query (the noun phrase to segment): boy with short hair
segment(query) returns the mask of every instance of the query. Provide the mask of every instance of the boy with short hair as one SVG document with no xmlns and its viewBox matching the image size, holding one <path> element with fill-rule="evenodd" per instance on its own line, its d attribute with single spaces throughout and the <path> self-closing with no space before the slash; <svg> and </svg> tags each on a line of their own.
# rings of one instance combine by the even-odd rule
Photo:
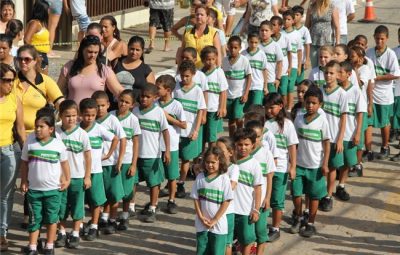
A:
<svg viewBox="0 0 400 255">
<path fill-rule="evenodd" d="M 158 204 L 158 198 L 161 184 L 164 180 L 164 175 L 163 162 L 168 166 L 170 162 L 170 138 L 168 130 L 168 123 L 164 112 L 159 106 L 155 105 L 156 98 L 158 97 L 158 87 L 152 84 L 148 84 L 142 88 L 140 98 L 140 106 L 133 109 L 133 113 L 139 120 L 140 126 L 142 133 L 139 137 L 139 156 L 137 166 L 139 173 L 139 182 L 146 181 L 147 186 L 150 188 L 150 203 L 148 203 L 142 213 L 145 214 L 144 222 L 152 223 L 156 221 L 156 208 Z M 162 160 L 161 147 L 161 136 L 164 140 L 165 144 L 165 152 Z"/>
<path fill-rule="evenodd" d="M 329 173 L 328 164 L 330 148 L 330 139 L 329 126 L 326 118 L 318 113 L 318 109 L 322 106 L 323 96 L 319 88 L 312 85 L 305 94 L 305 105 L 306 113 L 298 115 L 294 123 L 299 140 L 297 151 L 297 156 L 296 177 L 292 184 L 292 191 L 294 207 L 294 215 L 292 225 L 289 231 L 294 234 L 300 232 L 300 235 L 307 237 L 313 236 L 316 232 L 314 224 L 318 208 L 318 203 L 320 199 L 324 197 L 327 193 L 324 175 Z M 310 210 L 308 222 L 302 216 L 302 195 L 305 194 L 309 197 L 306 207 Z"/>
<path fill-rule="evenodd" d="M 96 122 L 97 106 L 95 99 L 87 98 L 80 101 L 79 108 L 81 118 L 80 127 L 85 130 L 88 134 L 91 146 L 92 161 L 91 176 L 91 187 L 86 192 L 86 198 L 91 210 L 91 217 L 88 233 L 85 237 L 87 241 L 92 241 L 96 239 L 98 235 L 98 224 L 100 213 L 100 208 L 107 200 L 104 187 L 103 174 L 103 169 L 101 163 L 102 160 L 110 158 L 113 154 L 118 144 L 118 138 L 112 133 Z M 112 141 L 109 151 L 103 154 L 103 147 L 104 141 Z"/>
<path fill-rule="evenodd" d="M 169 75 L 162 75 L 157 78 L 156 83 L 158 90 L 159 98 L 157 104 L 164 110 L 168 124 L 168 130 L 170 137 L 170 151 L 171 159 L 169 164 L 164 164 L 165 177 L 168 181 L 168 191 L 163 193 L 170 196 L 167 203 L 167 212 L 170 214 L 177 214 L 177 206 L 175 201 L 176 185 L 176 179 L 179 178 L 179 142 L 181 129 L 186 129 L 187 126 L 186 121 L 186 117 L 181 103 L 173 98 L 172 94 L 175 88 L 176 83 L 174 78 Z M 165 153 L 166 149 L 164 140 L 162 138 L 161 145 L 161 149 L 163 154 Z"/>
<path fill-rule="evenodd" d="M 88 133 L 77 125 L 78 111 L 78 105 L 72 100 L 65 100 L 60 105 L 59 109 L 61 120 L 61 125 L 56 127 L 55 132 L 56 138 L 62 140 L 67 150 L 67 154 L 70 167 L 70 174 L 71 180 L 69 188 L 61 193 L 61 200 L 59 230 L 55 244 L 56 247 L 64 247 L 67 243 L 69 248 L 78 248 L 80 240 L 79 235 L 80 226 L 84 217 L 84 198 L 85 190 L 90 188 L 91 184 L 91 148 Z M 68 241 L 65 228 L 67 219 L 70 213 L 73 220 L 73 229 Z"/>
<path fill-rule="evenodd" d="M 326 84 L 321 89 L 323 96 L 323 110 L 325 111 L 327 120 L 328 121 L 331 140 L 331 146 L 328 167 L 329 165 L 329 172 L 327 176 L 327 185 L 328 195 L 321 199 L 319 205 L 320 210 L 325 211 L 331 211 L 333 206 L 333 200 L 332 195 L 336 180 L 336 169 L 340 169 L 344 165 L 343 152 L 343 142 L 346 125 L 346 120 L 348 111 L 348 104 L 345 91 L 340 87 L 337 81 L 340 69 L 340 65 L 337 61 L 333 60 L 328 62 L 324 69 L 324 77 Z"/>
<path fill-rule="evenodd" d="M 107 199 L 107 201 L 105 205 L 101 216 L 100 227 L 104 227 L 104 234 L 114 234 L 117 229 L 117 213 L 119 202 L 124 196 L 124 193 L 121 175 L 121 170 L 123 158 L 126 150 L 126 135 L 121 124 L 116 116 L 108 113 L 108 110 L 110 106 L 109 97 L 105 91 L 95 91 L 91 98 L 95 100 L 97 105 L 97 109 L 96 122 L 117 136 L 119 140 L 119 150 L 115 150 L 110 158 L 102 160 L 104 187 Z M 104 144 L 103 151 L 107 151 L 111 146 L 111 142 L 106 141 Z"/>
</svg>

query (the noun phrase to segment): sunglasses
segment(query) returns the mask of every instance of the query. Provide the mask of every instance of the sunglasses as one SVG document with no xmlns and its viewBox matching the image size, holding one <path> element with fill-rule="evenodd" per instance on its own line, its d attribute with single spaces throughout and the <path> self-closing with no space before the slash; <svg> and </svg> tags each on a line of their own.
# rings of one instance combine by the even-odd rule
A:
<svg viewBox="0 0 400 255">
<path fill-rule="evenodd" d="M 17 60 L 20 62 L 24 62 L 28 64 L 32 61 L 33 61 L 33 58 L 27 57 L 17 57 Z"/>
<path fill-rule="evenodd" d="M 99 37 L 94 35 L 88 35 L 83 39 L 91 43 L 99 43 L 100 41 Z"/>
<path fill-rule="evenodd" d="M 15 79 L 13 78 L 8 78 L 0 77 L 0 80 L 5 83 L 13 83 Z"/>
</svg>

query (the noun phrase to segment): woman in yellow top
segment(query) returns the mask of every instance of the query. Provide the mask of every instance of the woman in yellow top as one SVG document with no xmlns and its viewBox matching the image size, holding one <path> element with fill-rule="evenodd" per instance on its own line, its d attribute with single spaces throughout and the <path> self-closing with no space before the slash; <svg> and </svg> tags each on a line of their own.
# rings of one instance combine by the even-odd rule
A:
<svg viewBox="0 0 400 255">
<path fill-rule="evenodd" d="M 195 48 L 197 52 L 196 66 L 199 70 L 202 66 L 200 57 L 200 53 L 203 48 L 207 46 L 214 46 L 218 49 L 218 54 L 217 65 L 221 67 L 221 45 L 218 34 L 216 29 L 207 25 L 209 17 L 209 9 L 204 5 L 200 5 L 195 8 L 196 24 L 191 28 L 186 29 L 183 37 L 181 49 L 183 50 L 187 47 L 191 47 Z M 180 63 L 180 56 L 178 59 L 178 66 Z"/>
<path fill-rule="evenodd" d="M 29 44 L 33 45 L 41 57 L 41 69 L 44 74 L 48 75 L 48 65 L 49 63 L 47 55 L 51 50 L 49 30 L 47 29 L 48 15 L 48 10 L 49 6 L 47 2 L 43 0 L 36 0 L 33 6 L 32 14 L 30 18 L 25 31 L 24 40 L 25 44 Z"/>
<path fill-rule="evenodd" d="M 6 251 L 8 248 L 8 243 L 6 238 L 13 205 L 13 199 L 15 183 L 17 175 L 17 161 L 16 150 L 14 150 L 14 142 L 13 129 L 16 130 L 21 144 L 23 144 L 25 140 L 25 133 L 23 121 L 23 112 L 21 102 L 12 91 L 12 87 L 16 74 L 12 67 L 4 63 L 0 63 L 0 131 L 0 186 L 0 194 L 1 198 L 0 211 L 0 251 Z"/>
</svg>

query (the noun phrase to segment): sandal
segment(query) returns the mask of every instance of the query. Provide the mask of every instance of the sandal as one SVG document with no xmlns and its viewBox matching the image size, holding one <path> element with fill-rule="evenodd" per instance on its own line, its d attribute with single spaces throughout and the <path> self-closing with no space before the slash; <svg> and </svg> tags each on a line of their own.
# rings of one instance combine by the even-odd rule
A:
<svg viewBox="0 0 400 255">
<path fill-rule="evenodd" d="M 154 49 L 154 47 L 149 47 L 145 50 L 145 54 L 150 54 Z"/>
<path fill-rule="evenodd" d="M 9 248 L 7 239 L 5 237 L 1 237 L 0 246 L 0 250 L 1 252 L 9 250 L 7 249 Z"/>
</svg>

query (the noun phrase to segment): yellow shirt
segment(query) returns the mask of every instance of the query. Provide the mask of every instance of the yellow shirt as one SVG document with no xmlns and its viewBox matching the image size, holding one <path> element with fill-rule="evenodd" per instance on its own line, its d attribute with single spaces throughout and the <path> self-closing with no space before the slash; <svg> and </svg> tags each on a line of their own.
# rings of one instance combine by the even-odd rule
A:
<svg viewBox="0 0 400 255">
<path fill-rule="evenodd" d="M 35 79 L 35 84 L 43 93 L 46 96 L 47 100 L 33 87 L 30 84 L 26 91 L 21 81 L 19 75 L 14 82 L 14 86 L 15 92 L 18 97 L 21 101 L 23 106 L 24 116 L 24 122 L 26 133 L 29 134 L 34 131 L 34 124 L 37 110 L 45 106 L 47 102 L 54 103 L 63 97 L 62 93 L 59 88 L 55 81 L 50 78 L 49 76 L 38 73 Z"/>
<path fill-rule="evenodd" d="M 213 42 L 214 38 L 216 35 L 217 31 L 215 28 L 208 26 L 207 25 L 202 36 L 200 37 L 196 37 L 195 32 L 195 27 L 191 28 L 187 28 L 184 35 L 185 47 L 192 47 L 196 49 L 197 53 L 197 57 L 196 68 L 200 69 L 202 66 L 201 58 L 200 57 L 200 53 L 203 48 L 207 46 L 213 46 Z"/>
<path fill-rule="evenodd" d="M 217 20 L 220 21 L 222 20 L 223 22 L 223 13 L 217 8 L 213 6 L 210 6 L 212 7 L 208 7 L 214 10 L 215 12 L 216 10 L 217 16 Z"/>
<path fill-rule="evenodd" d="M 0 109 L 1 107 L 0 114 L 0 146 L 12 145 L 14 141 L 13 136 L 12 128 L 13 128 L 15 120 L 16 120 L 17 102 L 17 98 L 15 94 L 16 93 L 11 92 L 10 94 L 6 96 L 4 101 L 0 103 Z"/>
<path fill-rule="evenodd" d="M 31 45 L 33 45 L 38 52 L 44 53 L 48 53 L 51 49 L 50 47 L 49 32 L 46 28 L 42 26 L 41 30 L 32 36 Z"/>
</svg>

